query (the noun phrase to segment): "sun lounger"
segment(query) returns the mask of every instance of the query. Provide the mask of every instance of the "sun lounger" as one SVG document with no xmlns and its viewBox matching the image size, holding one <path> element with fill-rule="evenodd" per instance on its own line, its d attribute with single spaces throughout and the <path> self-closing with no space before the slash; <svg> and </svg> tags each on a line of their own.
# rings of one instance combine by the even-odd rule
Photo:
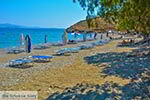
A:
<svg viewBox="0 0 150 100">
<path fill-rule="evenodd" d="M 50 61 L 53 57 L 54 56 L 50 56 L 40 55 L 33 55 L 35 56 L 31 56 L 33 60 L 37 62 L 41 62 Z"/>
<path fill-rule="evenodd" d="M 86 40 L 88 41 L 92 41 L 96 39 L 89 38 L 89 39 Z"/>
<path fill-rule="evenodd" d="M 80 40 L 76 40 L 77 43 L 81 42 L 85 42 L 84 41 L 79 39 Z"/>
<path fill-rule="evenodd" d="M 103 40 L 104 45 L 105 44 L 109 43 L 109 40 Z"/>
<path fill-rule="evenodd" d="M 42 44 L 35 46 L 33 49 L 37 50 L 41 50 L 50 48 L 50 45 L 48 44 Z"/>
<path fill-rule="evenodd" d="M 75 53 L 79 52 L 80 48 L 78 47 L 76 48 L 66 48 L 66 51 L 69 53 Z"/>
<path fill-rule="evenodd" d="M 74 48 L 71 48 L 71 52 L 74 53 L 76 53 L 80 51 L 78 50 L 82 50 L 78 47 Z"/>
<path fill-rule="evenodd" d="M 104 45 L 104 42 L 100 41 L 92 43 L 93 46 L 99 46 Z"/>
<path fill-rule="evenodd" d="M 56 55 L 64 55 L 66 52 L 63 50 L 57 50 L 56 53 Z"/>
<path fill-rule="evenodd" d="M 69 39 L 68 44 L 76 44 L 78 43 L 74 40 L 70 40 Z"/>
<path fill-rule="evenodd" d="M 64 55 L 68 53 L 78 53 L 80 49 L 81 48 L 77 47 L 75 48 L 66 48 L 56 51 L 56 55 Z"/>
<path fill-rule="evenodd" d="M 66 49 L 63 49 L 56 51 L 56 55 L 64 55 L 71 52 L 70 51 L 68 48 L 64 48 Z"/>
<path fill-rule="evenodd" d="M 53 43 L 52 46 L 64 46 L 64 43 Z"/>
<path fill-rule="evenodd" d="M 6 53 L 9 54 L 18 54 L 24 52 L 25 52 L 25 50 L 20 48 L 14 48 L 6 50 Z"/>
<path fill-rule="evenodd" d="M 94 45 L 90 44 L 83 44 L 85 45 L 77 46 L 81 49 L 79 50 L 90 49 L 94 47 Z"/>
<path fill-rule="evenodd" d="M 9 67 L 19 67 L 17 66 L 22 67 L 20 66 L 28 63 L 31 63 L 33 61 L 29 59 L 25 59 L 21 58 L 19 59 L 17 59 L 9 61 Z"/>
</svg>

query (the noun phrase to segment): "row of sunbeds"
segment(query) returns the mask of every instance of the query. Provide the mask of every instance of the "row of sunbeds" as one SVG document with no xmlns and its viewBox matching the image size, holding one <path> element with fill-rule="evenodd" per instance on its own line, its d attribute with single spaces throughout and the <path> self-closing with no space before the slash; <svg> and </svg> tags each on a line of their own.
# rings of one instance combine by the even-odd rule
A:
<svg viewBox="0 0 150 100">
<path fill-rule="evenodd" d="M 46 44 L 41 44 L 33 46 L 33 49 L 36 50 L 42 50 L 50 48 L 52 46 L 64 46 L 64 43 L 51 43 L 53 44 L 49 43 L 44 43 Z M 9 54 L 18 54 L 24 52 L 25 52 L 24 48 L 17 47 L 15 48 L 10 48 L 6 50 L 6 53 Z M 73 41 L 68 41 L 68 44 L 76 44 L 80 42 L 83 42 L 83 40 L 71 40 Z M 94 39 L 88 39 L 90 40 L 86 40 L 88 41 L 92 41 Z"/>
<path fill-rule="evenodd" d="M 30 56 L 17 59 L 9 61 L 9 67 L 22 67 L 22 65 L 35 62 L 42 62 L 49 61 L 54 57 L 50 55 L 51 56 L 39 55 L 33 55 L 35 56 Z"/>
<path fill-rule="evenodd" d="M 51 60 L 54 56 L 50 55 L 33 55 L 35 56 L 31 56 L 17 59 L 9 61 L 9 67 L 21 67 L 22 65 L 34 62 L 43 62 L 47 61 L 46 62 Z M 108 43 L 110 41 L 106 40 L 102 40 L 104 41 L 92 42 L 94 43 L 85 44 L 72 48 L 66 48 L 59 50 L 56 51 L 56 56 L 59 56 L 67 54 L 76 53 L 77 53 L 81 50 L 90 49 L 95 47 L 96 46 L 100 46 Z"/>
<path fill-rule="evenodd" d="M 60 55 L 64 55 L 66 53 L 76 53 L 80 51 L 81 50 L 90 49 L 96 46 L 100 46 L 108 43 L 110 41 L 107 40 L 103 40 L 105 41 L 100 41 L 91 43 L 89 44 L 85 44 L 78 46 L 74 48 L 65 48 L 57 51 L 56 54 Z"/>
<path fill-rule="evenodd" d="M 52 44 L 48 43 L 44 43 L 46 44 L 41 44 L 34 46 L 33 47 L 34 50 L 42 50 L 50 48 L 52 46 L 62 46 L 65 44 L 61 43 L 54 43 Z M 5 50 L 7 54 L 18 54 L 24 52 L 25 52 L 25 51 L 24 47 L 12 47 L 14 48 L 10 48 Z"/>
</svg>

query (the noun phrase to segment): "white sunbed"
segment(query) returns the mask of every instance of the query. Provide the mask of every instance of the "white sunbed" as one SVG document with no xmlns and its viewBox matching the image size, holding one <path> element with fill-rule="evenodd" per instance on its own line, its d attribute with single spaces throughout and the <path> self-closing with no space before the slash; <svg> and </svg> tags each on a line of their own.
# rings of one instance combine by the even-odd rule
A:
<svg viewBox="0 0 150 100">
<path fill-rule="evenodd" d="M 33 61 L 38 62 L 42 62 L 49 61 L 54 57 L 50 55 L 33 55 L 35 56 L 31 56 L 29 57 L 33 59 Z"/>
<path fill-rule="evenodd" d="M 29 59 L 19 58 L 21 59 L 17 59 L 9 61 L 9 67 L 22 67 L 20 66 L 28 63 L 31 63 L 33 61 Z"/>
<path fill-rule="evenodd" d="M 21 48 L 12 48 L 7 50 L 6 49 L 6 53 L 11 54 L 18 54 L 24 52 L 25 52 L 25 50 Z"/>
</svg>

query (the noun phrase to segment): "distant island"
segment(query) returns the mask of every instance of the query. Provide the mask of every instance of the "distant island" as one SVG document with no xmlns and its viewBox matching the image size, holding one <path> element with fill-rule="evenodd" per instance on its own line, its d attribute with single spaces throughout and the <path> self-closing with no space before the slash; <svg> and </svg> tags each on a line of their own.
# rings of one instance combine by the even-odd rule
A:
<svg viewBox="0 0 150 100">
<path fill-rule="evenodd" d="M 44 27 L 30 26 L 19 25 L 6 23 L 4 24 L 0 24 L 0 29 L 4 29 L 2 28 L 7 29 L 65 29 L 63 28 L 56 28 Z"/>
<path fill-rule="evenodd" d="M 12 29 L 17 28 L 41 28 L 39 27 L 32 27 L 28 26 L 18 25 L 14 24 L 4 23 L 5 24 L 0 24 L 0 28 L 14 28 Z"/>
<path fill-rule="evenodd" d="M 0 24 L 0 28 L 27 28 L 27 27 L 20 25 L 18 25 L 6 23 L 4 24 Z"/>
</svg>

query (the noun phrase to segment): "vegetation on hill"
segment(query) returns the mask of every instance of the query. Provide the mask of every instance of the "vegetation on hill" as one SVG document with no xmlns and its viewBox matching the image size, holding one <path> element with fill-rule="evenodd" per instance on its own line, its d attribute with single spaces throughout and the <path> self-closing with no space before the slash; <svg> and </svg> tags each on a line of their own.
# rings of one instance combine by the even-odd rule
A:
<svg viewBox="0 0 150 100">
<path fill-rule="evenodd" d="M 115 29 L 115 25 L 111 23 L 106 21 L 104 18 L 96 17 L 97 18 L 93 18 L 86 20 L 81 21 L 73 25 L 66 30 L 69 32 L 86 32 L 84 31 L 89 32 L 103 32 L 111 29 Z"/>
</svg>

